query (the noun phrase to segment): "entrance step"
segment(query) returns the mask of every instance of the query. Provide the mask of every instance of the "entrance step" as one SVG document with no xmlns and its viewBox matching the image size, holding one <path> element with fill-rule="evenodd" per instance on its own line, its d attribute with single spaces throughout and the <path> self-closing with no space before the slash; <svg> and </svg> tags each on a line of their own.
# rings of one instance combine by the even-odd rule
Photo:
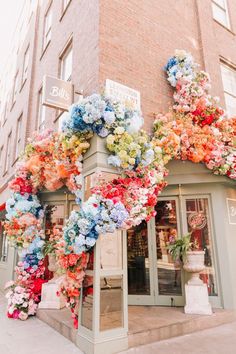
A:
<svg viewBox="0 0 236 354">
<path fill-rule="evenodd" d="M 221 309 L 213 309 L 214 313 L 210 316 L 206 315 L 192 315 L 184 314 L 183 308 L 177 307 L 138 306 L 129 306 L 129 331 L 128 336 L 129 344 L 129 348 L 131 348 L 150 343 L 167 339 L 174 337 L 179 336 L 222 325 L 226 323 L 230 323 L 236 320 L 236 311 L 225 310 Z"/>
<path fill-rule="evenodd" d="M 222 325 L 223 324 L 230 323 L 236 320 L 236 311 L 232 311 L 220 309 L 214 309 L 214 313 L 210 316 L 204 315 L 188 315 L 183 313 L 183 308 L 177 307 L 140 306 L 139 306 L 129 306 L 128 312 L 129 320 L 129 329 L 128 334 L 129 348 L 139 347 L 138 346 L 187 334 Z M 55 310 L 39 309 L 37 312 L 37 317 L 46 323 L 75 344 L 76 334 L 76 330 L 74 329 L 70 311 L 66 308 L 59 310 Z M 130 353 L 129 350 L 121 353 Z"/>
<path fill-rule="evenodd" d="M 46 323 L 62 335 L 74 343 L 75 343 L 77 330 L 73 328 L 73 319 L 72 319 L 70 310 L 66 308 L 64 308 L 59 310 L 53 309 L 38 309 L 37 312 L 37 317 L 42 321 Z"/>
</svg>

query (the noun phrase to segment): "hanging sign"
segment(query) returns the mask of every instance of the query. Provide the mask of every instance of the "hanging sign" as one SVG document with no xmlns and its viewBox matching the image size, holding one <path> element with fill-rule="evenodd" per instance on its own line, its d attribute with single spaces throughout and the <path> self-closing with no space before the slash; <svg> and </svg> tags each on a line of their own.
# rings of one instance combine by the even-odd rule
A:
<svg viewBox="0 0 236 354">
<path fill-rule="evenodd" d="M 233 224 L 236 225 L 236 199 L 233 199 L 227 198 L 227 204 L 228 212 L 229 224 Z"/>
<path fill-rule="evenodd" d="M 115 97 L 121 101 L 127 108 L 140 110 L 141 109 L 140 102 L 140 92 L 136 90 L 124 85 L 106 78 L 105 91 L 106 95 Z"/>
<path fill-rule="evenodd" d="M 188 217 L 188 223 L 189 225 L 193 230 L 202 229 L 204 228 L 207 222 L 206 216 L 202 213 L 196 212 L 192 212 Z"/>
<path fill-rule="evenodd" d="M 73 96 L 74 90 L 73 86 L 74 85 L 69 82 L 49 76 L 44 76 L 43 82 L 42 103 L 43 105 L 67 111 L 72 104 L 73 102 Z"/>
</svg>

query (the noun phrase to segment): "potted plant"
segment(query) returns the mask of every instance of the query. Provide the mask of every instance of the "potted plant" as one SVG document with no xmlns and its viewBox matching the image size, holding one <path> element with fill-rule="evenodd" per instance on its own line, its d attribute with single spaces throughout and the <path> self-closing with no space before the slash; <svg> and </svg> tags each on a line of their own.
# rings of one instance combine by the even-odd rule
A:
<svg viewBox="0 0 236 354">
<path fill-rule="evenodd" d="M 205 251 L 199 250 L 199 246 L 196 241 L 192 242 L 191 239 L 191 233 L 190 233 L 182 237 L 174 240 L 170 242 L 167 248 L 172 257 L 175 262 L 179 261 L 183 266 L 184 270 L 191 273 L 191 277 L 187 284 L 202 284 L 202 280 L 199 277 L 199 273 L 205 269 L 204 261 L 204 257 Z"/>
</svg>

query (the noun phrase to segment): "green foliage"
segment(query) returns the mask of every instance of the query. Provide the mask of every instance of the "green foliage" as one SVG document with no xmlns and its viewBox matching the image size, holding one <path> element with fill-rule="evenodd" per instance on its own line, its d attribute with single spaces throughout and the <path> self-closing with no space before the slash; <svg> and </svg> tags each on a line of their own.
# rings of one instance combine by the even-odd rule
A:
<svg viewBox="0 0 236 354">
<path fill-rule="evenodd" d="M 197 242 L 191 242 L 191 233 L 190 233 L 180 238 L 176 239 L 176 240 L 168 245 L 167 248 L 172 257 L 174 261 L 179 261 L 184 262 L 188 251 L 196 250 L 198 247 Z"/>
</svg>

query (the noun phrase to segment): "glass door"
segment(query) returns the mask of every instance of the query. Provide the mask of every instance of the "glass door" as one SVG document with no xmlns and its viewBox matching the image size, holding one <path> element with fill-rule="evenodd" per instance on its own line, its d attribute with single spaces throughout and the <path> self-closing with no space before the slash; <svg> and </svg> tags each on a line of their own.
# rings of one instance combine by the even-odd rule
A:
<svg viewBox="0 0 236 354">
<path fill-rule="evenodd" d="M 183 276 L 181 268 L 179 263 L 173 261 L 173 260 L 167 249 L 168 244 L 174 239 L 180 237 L 182 233 L 180 223 L 178 198 L 172 197 L 168 197 L 164 198 L 160 198 L 156 206 L 156 214 L 155 219 L 152 220 L 153 236 L 153 256 L 155 260 L 154 276 L 155 294 L 155 304 L 167 306 L 184 306 Z"/>
<path fill-rule="evenodd" d="M 192 236 L 192 241 L 196 241 L 200 249 L 205 251 L 205 267 L 204 271 L 200 275 L 200 277 L 207 286 L 210 301 L 213 307 L 220 307 L 221 305 L 219 295 L 219 289 L 217 275 L 217 271 L 215 259 L 215 252 L 213 238 L 213 232 L 211 210 L 210 200 L 209 196 L 205 195 L 198 196 L 194 195 L 195 196 L 186 196 L 182 197 L 183 211 L 184 216 L 183 221 L 184 233 L 191 232 Z"/>
<path fill-rule="evenodd" d="M 128 230 L 127 231 L 127 244 L 128 278 L 128 301 L 130 305 L 155 305 L 154 296 L 153 269 L 153 263 L 151 237 L 151 231 L 150 224 L 143 221 L 141 224 Z"/>
</svg>

